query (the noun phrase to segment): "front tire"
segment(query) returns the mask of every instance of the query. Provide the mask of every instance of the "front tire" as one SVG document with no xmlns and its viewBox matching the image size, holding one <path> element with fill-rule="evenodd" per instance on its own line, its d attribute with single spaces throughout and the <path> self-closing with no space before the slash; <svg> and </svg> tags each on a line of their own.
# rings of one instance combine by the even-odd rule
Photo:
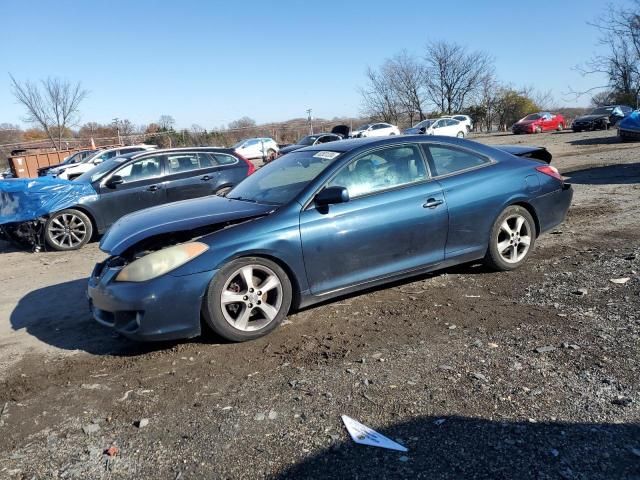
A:
<svg viewBox="0 0 640 480">
<path fill-rule="evenodd" d="M 534 248 L 536 236 L 536 231 L 534 219 L 524 207 L 514 205 L 506 208 L 498 217 L 494 223 L 490 234 L 488 250 L 484 260 L 486 265 L 498 271 L 513 270 L 521 266 Z"/>
<path fill-rule="evenodd" d="M 282 321 L 288 312 L 292 299 L 292 289 L 290 280 L 284 270 L 275 262 L 259 257 L 247 257 L 231 261 L 222 268 L 210 283 L 203 307 L 203 313 L 206 323 L 215 333 L 228 340 L 236 342 L 251 340 L 264 336 L 276 328 Z"/>
<path fill-rule="evenodd" d="M 560 122 L 557 128 L 557 131 L 560 132 L 562 132 L 564 129 L 564 125 L 561 123 Z"/>
<path fill-rule="evenodd" d="M 456 138 L 464 138 L 465 136 L 464 132 L 460 131 L 461 132 L 458 132 L 456 136 L 458 137 Z"/>
<path fill-rule="evenodd" d="M 93 234 L 93 226 L 91 221 L 88 216 L 79 210 L 71 209 L 67 209 L 53 214 L 47 221 L 45 225 L 44 235 L 47 245 L 54 250 L 61 251 L 67 251 L 79 249 L 89 242 Z"/>
</svg>

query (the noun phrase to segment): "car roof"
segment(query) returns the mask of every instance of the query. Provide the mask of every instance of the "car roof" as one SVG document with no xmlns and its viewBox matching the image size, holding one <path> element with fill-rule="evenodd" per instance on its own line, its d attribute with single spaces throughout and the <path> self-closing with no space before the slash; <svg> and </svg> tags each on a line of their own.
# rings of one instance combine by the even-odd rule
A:
<svg viewBox="0 0 640 480">
<path fill-rule="evenodd" d="M 132 152 L 120 155 L 119 158 L 126 158 L 130 159 L 150 155 L 176 153 L 197 151 L 208 152 L 212 152 L 232 154 L 233 150 L 229 148 L 219 147 L 180 147 L 176 148 L 172 148 L 148 150 Z"/>
<path fill-rule="evenodd" d="M 360 148 L 382 146 L 389 144 L 414 143 L 426 143 L 435 141 L 439 143 L 448 143 L 453 145 L 462 144 L 470 141 L 459 139 L 455 137 L 424 135 L 405 135 L 401 136 L 379 137 L 353 138 L 340 141 L 305 147 L 298 150 L 296 152 L 307 151 L 320 151 L 349 152 Z"/>
</svg>

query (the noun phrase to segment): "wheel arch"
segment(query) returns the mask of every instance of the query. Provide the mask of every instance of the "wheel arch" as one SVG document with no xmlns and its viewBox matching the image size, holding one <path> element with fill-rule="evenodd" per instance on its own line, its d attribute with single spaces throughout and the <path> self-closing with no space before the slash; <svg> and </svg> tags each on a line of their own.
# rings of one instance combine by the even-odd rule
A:
<svg viewBox="0 0 640 480">
<path fill-rule="evenodd" d="M 292 268 L 284 261 L 282 259 L 270 254 L 261 252 L 259 253 L 252 253 L 248 252 L 236 257 L 233 260 L 244 258 L 257 257 L 269 260 L 275 263 L 283 269 L 287 275 L 291 283 L 292 289 L 292 300 L 290 309 L 295 309 L 299 306 L 301 298 L 301 289 L 300 282 Z"/>
<path fill-rule="evenodd" d="M 89 209 L 81 205 L 74 205 L 59 211 L 68 210 L 76 210 L 81 212 L 87 216 L 91 222 L 93 230 L 92 239 L 96 238 L 99 232 L 95 216 L 93 212 Z M 57 213 L 59 212 L 54 212 Z"/>
<path fill-rule="evenodd" d="M 534 207 L 529 203 L 525 201 L 518 201 L 509 205 L 512 206 L 519 206 L 526 209 L 532 217 L 534 221 L 535 225 L 536 233 L 536 238 L 539 237 L 541 228 L 538 216 L 536 211 Z"/>
</svg>

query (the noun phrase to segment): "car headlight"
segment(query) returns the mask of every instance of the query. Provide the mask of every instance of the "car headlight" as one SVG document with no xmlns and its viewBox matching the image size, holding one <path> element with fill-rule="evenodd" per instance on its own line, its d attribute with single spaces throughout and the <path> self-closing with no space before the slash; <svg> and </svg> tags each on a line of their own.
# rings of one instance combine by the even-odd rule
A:
<svg viewBox="0 0 640 480">
<path fill-rule="evenodd" d="M 207 251 L 209 247 L 205 244 L 200 242 L 190 242 L 166 248 L 149 254 L 131 263 L 121 270 L 117 276 L 115 281 L 126 282 L 144 282 L 160 276 L 173 270 L 181 266 Z"/>
</svg>

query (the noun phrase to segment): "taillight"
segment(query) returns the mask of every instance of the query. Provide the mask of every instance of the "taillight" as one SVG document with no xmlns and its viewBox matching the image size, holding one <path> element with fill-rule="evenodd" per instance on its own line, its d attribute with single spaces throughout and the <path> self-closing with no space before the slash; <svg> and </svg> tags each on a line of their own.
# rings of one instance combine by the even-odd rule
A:
<svg viewBox="0 0 640 480">
<path fill-rule="evenodd" d="M 536 167 L 536 170 L 540 172 L 556 179 L 562 182 L 564 181 L 564 178 L 559 172 L 556 168 L 550 165 L 546 165 L 542 166 Z"/>
<path fill-rule="evenodd" d="M 248 176 L 252 174 L 256 171 L 255 165 L 250 161 L 241 155 L 236 152 L 236 156 L 241 160 L 245 162 L 248 166 L 248 170 L 247 175 Z"/>
</svg>

